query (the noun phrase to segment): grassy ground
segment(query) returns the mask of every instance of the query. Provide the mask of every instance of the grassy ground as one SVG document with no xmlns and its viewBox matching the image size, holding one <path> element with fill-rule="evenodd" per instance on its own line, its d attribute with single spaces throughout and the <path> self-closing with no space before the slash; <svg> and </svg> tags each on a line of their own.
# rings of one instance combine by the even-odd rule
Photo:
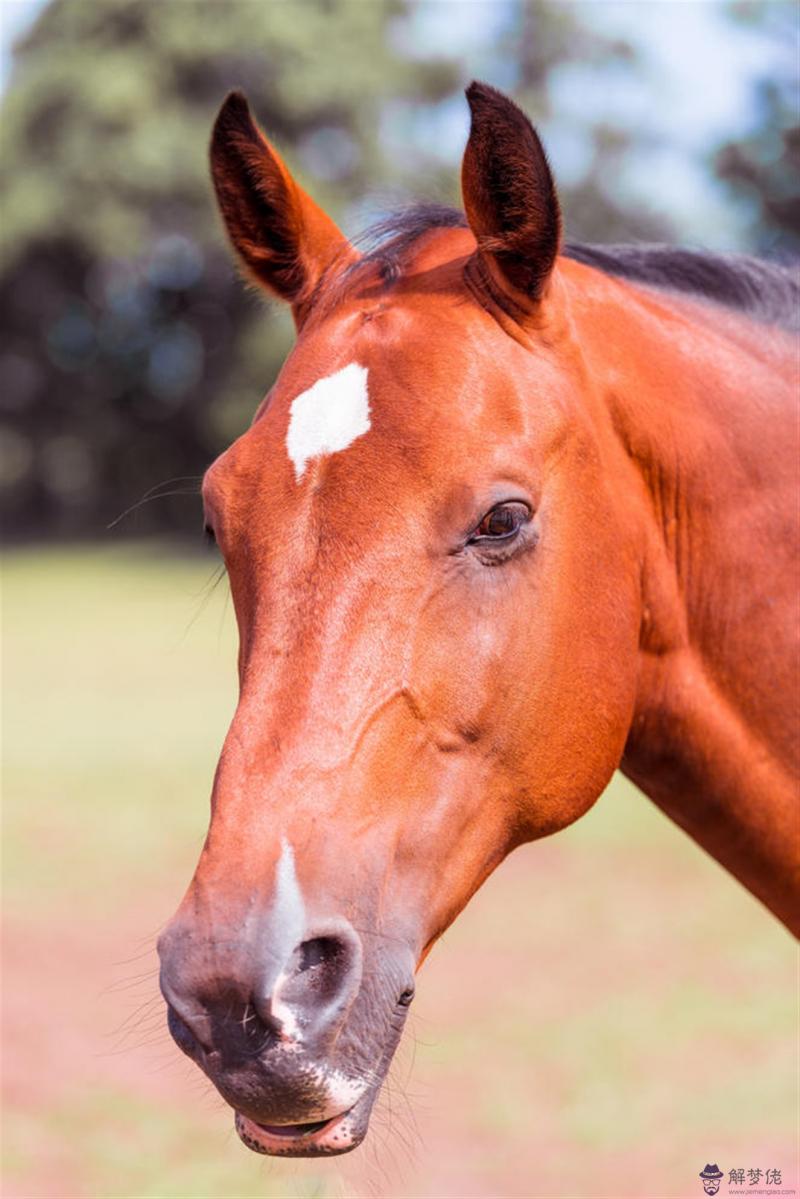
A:
<svg viewBox="0 0 800 1199">
<path fill-rule="evenodd" d="M 409 1034 L 366 1145 L 348 1158 L 328 1163 L 277 1164 L 249 1154 L 232 1134 L 229 1113 L 165 1037 L 154 975 L 153 937 L 181 898 L 203 838 L 213 766 L 234 702 L 234 629 L 224 580 L 210 593 L 204 590 L 215 563 L 142 546 L 117 550 L 9 554 L 4 565 L 5 777 L 5 1035 L 4 1196 L 61 1199 L 248 1199 L 252 1196 L 539 1197 L 586 1199 L 701 1195 L 698 1173 L 708 1160 L 724 1169 L 781 1168 L 784 1188 L 797 1187 L 795 1072 L 796 957 L 791 939 L 766 912 L 624 781 L 616 780 L 596 808 L 568 832 L 517 852 L 489 881 L 425 965 Z"/>
</svg>

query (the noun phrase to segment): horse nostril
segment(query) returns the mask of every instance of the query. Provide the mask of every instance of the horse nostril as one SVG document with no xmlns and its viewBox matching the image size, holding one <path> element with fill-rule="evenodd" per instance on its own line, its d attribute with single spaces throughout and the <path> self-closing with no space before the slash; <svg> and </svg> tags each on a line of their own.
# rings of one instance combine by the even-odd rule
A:
<svg viewBox="0 0 800 1199">
<path fill-rule="evenodd" d="M 329 936 L 321 936 L 303 942 L 296 952 L 294 967 L 296 976 L 304 975 L 303 984 L 305 988 L 313 991 L 318 999 L 324 1002 L 334 998 L 339 990 L 342 978 L 348 971 L 348 948 L 340 939 Z"/>
<path fill-rule="evenodd" d="M 358 991 L 361 977 L 361 943 L 354 931 L 343 919 L 331 922 L 297 945 L 262 1013 L 280 1022 L 282 1035 L 315 1037 L 331 1032 Z"/>
<path fill-rule="evenodd" d="M 302 943 L 299 948 L 300 958 L 299 970 L 304 971 L 334 958 L 342 949 L 341 943 L 330 937 L 317 937 Z"/>
</svg>

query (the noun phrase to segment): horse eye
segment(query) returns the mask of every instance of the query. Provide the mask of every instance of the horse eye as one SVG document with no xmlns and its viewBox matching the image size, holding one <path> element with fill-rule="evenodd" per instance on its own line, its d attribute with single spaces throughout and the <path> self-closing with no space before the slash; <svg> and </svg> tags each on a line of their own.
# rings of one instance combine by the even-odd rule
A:
<svg viewBox="0 0 800 1199">
<path fill-rule="evenodd" d="M 526 505 L 519 502 L 499 503 L 485 515 L 469 539 L 470 543 L 481 541 L 502 541 L 510 539 L 516 535 L 524 523 L 528 520 L 530 514 Z"/>
<path fill-rule="evenodd" d="M 216 537 L 215 532 L 212 526 L 207 523 L 204 527 L 204 537 L 208 545 L 212 545 L 216 544 Z"/>
</svg>

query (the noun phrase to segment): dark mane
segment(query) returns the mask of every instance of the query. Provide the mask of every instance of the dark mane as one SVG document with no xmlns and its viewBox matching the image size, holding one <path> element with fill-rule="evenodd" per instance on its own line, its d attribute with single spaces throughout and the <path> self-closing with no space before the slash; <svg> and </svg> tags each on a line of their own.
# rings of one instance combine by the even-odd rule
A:
<svg viewBox="0 0 800 1199">
<path fill-rule="evenodd" d="M 352 239 L 352 243 L 360 253 L 360 257 L 344 269 L 335 261 L 321 279 L 311 301 L 314 307 L 328 310 L 338 304 L 355 284 L 375 278 L 376 272 L 382 285 L 389 286 L 401 278 L 409 251 L 427 233 L 440 228 L 464 228 L 467 224 L 464 214 L 456 209 L 436 203 L 416 203 L 395 211 L 375 223 Z"/>
<path fill-rule="evenodd" d="M 608 274 L 667 291 L 685 293 L 746 313 L 755 320 L 794 329 L 798 327 L 800 312 L 800 281 L 795 267 L 742 255 L 724 255 L 663 245 L 590 245 L 582 243 L 566 243 L 562 251 L 564 256 Z M 466 228 L 466 218 L 461 211 L 444 205 L 424 203 L 405 208 L 376 223 L 355 241 L 363 255 L 334 285 L 337 295 L 340 285 L 349 286 L 356 276 L 377 269 L 383 283 L 390 284 L 400 277 L 408 252 L 421 237 L 436 228 Z"/>
<path fill-rule="evenodd" d="M 573 243 L 565 245 L 563 253 L 567 257 L 610 274 L 664 290 L 691 294 L 727 307 L 737 309 L 764 323 L 796 328 L 800 311 L 800 281 L 796 270 L 785 265 L 744 255 L 724 255 L 663 245 L 610 245 L 598 246 Z"/>
<path fill-rule="evenodd" d="M 376 267 L 382 282 L 388 285 L 396 281 L 402 274 L 406 257 L 418 240 L 431 231 L 441 228 L 465 228 L 467 224 L 464 214 L 455 208 L 435 203 L 417 203 L 395 211 L 375 223 L 352 240 L 362 256 L 342 274 L 334 278 L 334 292 L 338 296 L 341 285 L 348 287 L 359 276 L 374 273 Z M 325 284 L 326 296 L 329 287 Z"/>
</svg>

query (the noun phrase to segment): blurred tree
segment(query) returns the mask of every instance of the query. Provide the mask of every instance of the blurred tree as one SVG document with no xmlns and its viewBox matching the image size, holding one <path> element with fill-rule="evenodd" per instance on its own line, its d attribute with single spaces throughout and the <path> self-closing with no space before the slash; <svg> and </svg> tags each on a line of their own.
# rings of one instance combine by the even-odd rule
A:
<svg viewBox="0 0 800 1199">
<path fill-rule="evenodd" d="M 406 94 L 425 104 L 452 90 L 456 76 L 453 65 L 405 60 L 391 50 L 386 27 L 403 16 L 404 1 L 304 0 L 300 3 L 241 0 L 154 3 L 150 0 L 53 0 L 17 51 L 14 76 L 3 106 L 5 179 L 0 193 L 6 249 L 0 293 L 8 337 L 2 357 L 3 483 L 9 536 L 100 534 L 108 522 L 157 483 L 170 496 L 144 505 L 125 525 L 131 529 L 198 529 L 199 505 L 183 498 L 221 447 L 245 426 L 283 359 L 291 337 L 290 322 L 278 309 L 264 311 L 237 278 L 214 212 L 205 149 L 215 112 L 230 87 L 244 87 L 264 128 L 287 150 L 293 166 L 315 195 L 336 217 L 376 179 L 388 176 L 379 152 L 377 112 L 387 97 Z"/>
<path fill-rule="evenodd" d="M 262 306 L 235 273 L 215 211 L 207 172 L 206 145 L 216 110 L 229 88 L 244 87 L 259 119 L 310 191 L 351 232 L 385 207 L 385 192 L 458 201 L 458 165 L 468 121 L 461 89 L 473 74 L 507 88 L 539 123 L 557 170 L 569 237 L 600 240 L 669 239 L 673 232 L 667 211 L 646 207 L 619 184 L 628 164 L 659 141 L 642 108 L 644 62 L 625 39 L 607 37 L 584 5 L 531 0 L 238 0 L 51 0 L 19 48 L 1 116 L 5 172 L 0 194 L 6 249 L 0 276 L 0 297 L 8 336 L 0 359 L 3 454 L 0 477 L 10 537 L 95 535 L 152 487 L 165 496 L 141 506 L 119 529 L 196 532 L 200 506 L 191 497 L 207 464 L 246 424 L 279 368 L 291 340 L 291 323 L 283 309 Z M 763 122 L 779 114 L 787 155 L 764 159 L 765 134 L 754 127 L 752 147 L 729 148 L 718 167 L 730 184 L 760 197 L 766 220 L 798 228 L 789 177 L 798 141 L 786 114 L 786 88 L 765 80 Z M 613 124 L 591 103 L 605 88 L 622 94 L 621 119 Z"/>
<path fill-rule="evenodd" d="M 674 231 L 666 215 L 631 204 L 616 185 L 626 158 L 655 138 L 642 114 L 637 114 L 635 123 L 610 127 L 594 110 L 590 97 L 613 85 L 635 90 L 645 66 L 628 41 L 608 36 L 588 22 L 578 20 L 575 5 L 550 3 L 546 0 L 516 0 L 505 52 L 515 54 L 519 75 L 515 93 L 520 103 L 536 120 L 556 162 L 561 139 L 579 136 L 584 148 L 573 176 L 559 181 L 567 238 L 574 240 L 617 242 L 669 240 Z M 582 119 L 578 130 L 564 122 L 553 99 L 552 82 L 558 73 L 571 75 L 575 91 L 581 98 Z"/>
<path fill-rule="evenodd" d="M 754 113 L 751 125 L 745 136 L 725 144 L 718 150 L 715 161 L 716 172 L 733 196 L 749 206 L 751 211 L 755 250 L 777 256 L 796 256 L 800 251 L 800 97 L 798 93 L 798 11 L 795 4 L 754 2 L 749 1 L 729 6 L 728 18 L 746 27 L 759 37 L 771 40 L 783 53 L 779 69 L 756 79 Z"/>
<path fill-rule="evenodd" d="M 568 238 L 600 241 L 667 240 L 675 234 L 668 212 L 644 205 L 619 185 L 624 168 L 644 150 L 651 150 L 662 142 L 642 101 L 647 99 L 650 64 L 625 38 L 608 36 L 592 17 L 591 6 L 543 0 L 415 0 L 408 20 L 394 39 L 403 52 L 421 61 L 443 44 L 453 47 L 459 58 L 461 85 L 474 76 L 494 83 L 512 95 L 536 123 L 556 172 Z M 460 89 L 422 112 L 409 101 L 392 102 L 383 129 L 384 144 L 432 175 L 440 197 L 460 205 L 458 167 L 467 130 L 467 112 Z M 623 93 L 629 101 L 626 116 L 612 126 L 597 99 L 609 92 Z M 454 30 L 454 13 L 464 14 L 463 27 Z"/>
</svg>

